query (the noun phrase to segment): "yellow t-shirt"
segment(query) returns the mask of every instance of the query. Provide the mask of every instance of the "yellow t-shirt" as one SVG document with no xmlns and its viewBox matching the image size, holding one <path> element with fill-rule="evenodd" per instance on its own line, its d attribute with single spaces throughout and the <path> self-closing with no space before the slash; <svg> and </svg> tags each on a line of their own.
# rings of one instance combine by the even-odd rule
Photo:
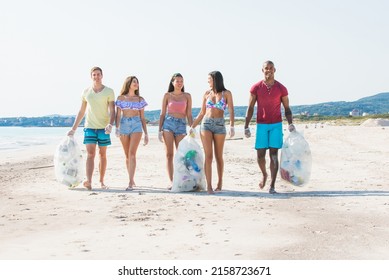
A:
<svg viewBox="0 0 389 280">
<path fill-rule="evenodd" d="M 84 127 L 86 128 L 101 129 L 105 128 L 109 124 L 110 116 L 108 106 L 110 102 L 114 102 L 115 97 L 112 89 L 105 86 L 103 90 L 97 93 L 95 93 L 92 87 L 88 88 L 83 92 L 82 97 L 82 101 L 87 102 L 86 115 L 85 123 Z"/>
</svg>

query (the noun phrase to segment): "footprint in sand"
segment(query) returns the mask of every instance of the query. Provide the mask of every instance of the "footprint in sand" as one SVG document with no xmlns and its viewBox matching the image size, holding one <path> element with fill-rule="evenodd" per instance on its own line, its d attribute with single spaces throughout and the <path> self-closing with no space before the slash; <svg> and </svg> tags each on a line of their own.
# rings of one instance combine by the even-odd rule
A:
<svg viewBox="0 0 389 280">
<path fill-rule="evenodd" d="M 122 221 L 126 221 L 126 220 L 128 217 L 124 215 L 118 215 L 120 216 L 116 216 L 113 218 L 120 219 Z"/>
</svg>

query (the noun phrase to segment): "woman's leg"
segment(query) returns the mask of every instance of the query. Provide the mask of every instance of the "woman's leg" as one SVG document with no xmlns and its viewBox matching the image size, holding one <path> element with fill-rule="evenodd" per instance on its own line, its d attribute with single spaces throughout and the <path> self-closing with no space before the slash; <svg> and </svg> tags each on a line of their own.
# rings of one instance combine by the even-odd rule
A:
<svg viewBox="0 0 389 280">
<path fill-rule="evenodd" d="M 173 133 L 168 131 L 164 131 L 163 134 L 166 151 L 167 167 L 168 175 L 170 182 L 170 188 L 169 186 L 170 189 L 173 181 L 173 167 L 174 147 L 174 137 Z"/>
<path fill-rule="evenodd" d="M 126 168 L 129 175 L 129 153 L 130 137 L 127 135 L 121 135 L 120 138 L 121 143 L 123 148 L 123 150 L 125 154 L 125 158 Z"/>
<path fill-rule="evenodd" d="M 224 162 L 223 155 L 225 139 L 226 135 L 224 134 L 214 134 L 214 145 L 215 157 L 217 166 L 218 180 L 217 187 L 214 191 L 221 191 L 223 182 Z"/>
<path fill-rule="evenodd" d="M 214 194 L 214 192 L 212 186 L 212 171 L 213 151 L 212 145 L 213 139 L 213 133 L 205 130 L 206 131 L 201 131 L 201 138 L 204 150 L 205 156 L 205 161 L 204 166 L 207 185 L 207 190 L 208 194 Z"/>
<path fill-rule="evenodd" d="M 174 138 L 175 144 L 175 148 L 177 149 L 180 142 L 186 135 L 178 135 Z"/>
<path fill-rule="evenodd" d="M 134 179 L 136 167 L 136 153 L 140 142 L 142 137 L 142 133 L 140 132 L 135 132 L 137 133 L 133 133 L 130 137 L 128 153 L 128 164 L 129 184 L 129 188 L 132 188 L 136 185 Z"/>
</svg>

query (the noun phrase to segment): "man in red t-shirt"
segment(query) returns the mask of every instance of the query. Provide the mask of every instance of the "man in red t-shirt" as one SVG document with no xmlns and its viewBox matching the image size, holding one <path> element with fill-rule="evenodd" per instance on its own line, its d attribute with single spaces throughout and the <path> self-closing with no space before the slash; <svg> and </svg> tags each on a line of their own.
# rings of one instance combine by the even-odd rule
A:
<svg viewBox="0 0 389 280">
<path fill-rule="evenodd" d="M 245 123 L 245 135 L 247 138 L 251 136 L 249 125 L 253 115 L 255 103 L 257 103 L 257 120 L 255 149 L 257 150 L 257 161 L 260 169 L 263 175 L 263 179 L 259 184 L 260 189 L 264 189 L 268 175 L 266 171 L 266 150 L 269 148 L 271 181 L 270 186 L 269 193 L 273 194 L 276 193 L 275 188 L 275 182 L 279 166 L 278 157 L 278 150 L 282 148 L 283 140 L 282 120 L 281 111 L 281 102 L 285 111 L 285 116 L 289 125 L 289 131 L 295 130 L 292 120 L 292 113 L 289 105 L 288 92 L 285 86 L 274 79 L 274 74 L 276 70 L 272 61 L 267 61 L 263 63 L 262 70 L 265 78 L 251 87 L 250 94 L 249 105 L 247 109 Z"/>
</svg>

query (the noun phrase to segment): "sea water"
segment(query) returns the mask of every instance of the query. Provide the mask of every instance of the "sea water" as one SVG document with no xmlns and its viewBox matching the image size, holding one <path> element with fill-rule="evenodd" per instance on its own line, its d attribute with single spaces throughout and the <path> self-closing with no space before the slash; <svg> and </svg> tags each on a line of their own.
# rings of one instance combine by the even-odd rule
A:
<svg viewBox="0 0 389 280">
<path fill-rule="evenodd" d="M 0 151 L 8 151 L 29 149 L 35 147 L 39 146 L 52 145 L 60 141 L 64 137 L 65 137 L 70 128 L 66 127 L 0 127 Z M 80 131 L 77 131 L 76 135 L 77 139 Z"/>
<path fill-rule="evenodd" d="M 9 154 L 15 151 L 32 150 L 30 149 L 45 148 L 46 146 L 55 147 L 67 134 L 67 132 L 72 128 L 68 127 L 0 127 L 0 155 L 5 152 Z M 79 127 L 75 134 L 76 141 L 81 145 L 83 141 L 83 127 Z M 147 128 L 149 135 L 157 136 L 158 131 L 158 126 L 148 125 Z M 243 127 L 236 127 L 236 133 L 235 137 L 243 137 Z M 114 129 L 111 134 L 111 138 L 115 137 Z M 195 129 L 199 132 L 199 126 Z M 252 133 L 256 130 L 252 128 Z M 227 133 L 228 131 L 228 125 L 227 127 Z"/>
<path fill-rule="evenodd" d="M 0 152 L 5 151 L 10 152 L 18 150 L 22 150 L 29 149 L 36 147 L 51 146 L 56 145 L 66 136 L 67 132 L 72 128 L 68 127 L 0 127 Z M 79 127 L 75 133 L 75 137 L 78 143 L 82 143 L 83 139 L 83 128 Z M 149 126 L 147 127 L 149 135 L 157 134 L 158 126 Z M 115 137 L 113 130 L 111 137 Z"/>
</svg>

